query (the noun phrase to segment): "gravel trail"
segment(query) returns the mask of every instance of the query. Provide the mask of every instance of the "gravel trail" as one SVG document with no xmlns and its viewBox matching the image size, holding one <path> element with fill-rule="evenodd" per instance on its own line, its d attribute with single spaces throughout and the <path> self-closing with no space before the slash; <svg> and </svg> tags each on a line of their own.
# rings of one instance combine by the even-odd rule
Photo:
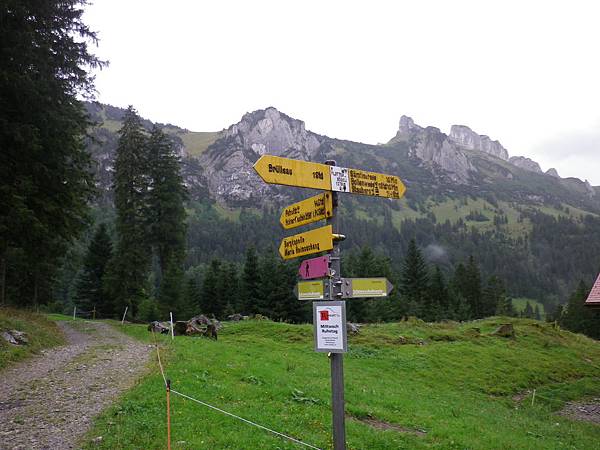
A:
<svg viewBox="0 0 600 450">
<path fill-rule="evenodd" d="M 0 372 L 0 450 L 31 449 L 77 449 L 77 443 L 88 430 L 95 416 L 112 403 L 119 394 L 133 385 L 144 372 L 151 348 L 126 336 L 107 324 L 98 322 L 58 322 L 68 341 L 67 345 L 44 351 L 41 355 L 14 365 Z"/>
</svg>

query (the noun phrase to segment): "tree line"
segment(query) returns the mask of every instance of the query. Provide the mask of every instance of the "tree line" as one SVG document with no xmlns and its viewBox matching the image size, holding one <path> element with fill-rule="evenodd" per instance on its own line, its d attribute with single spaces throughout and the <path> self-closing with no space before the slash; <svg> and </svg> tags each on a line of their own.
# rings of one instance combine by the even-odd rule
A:
<svg viewBox="0 0 600 450">
<path fill-rule="evenodd" d="M 140 118 L 133 107 L 129 107 L 120 130 L 113 175 L 113 187 L 116 216 L 114 225 L 116 242 L 114 248 L 105 223 L 99 225 L 86 254 L 83 270 L 77 285 L 75 303 L 81 308 L 89 310 L 93 308 L 101 315 L 108 316 L 117 315 L 127 309 L 131 317 L 136 317 L 140 307 L 147 310 L 150 302 L 157 311 L 164 313 L 181 307 L 183 290 L 186 223 L 185 207 L 186 191 L 180 171 L 180 161 L 172 141 L 156 126 L 148 134 L 143 127 Z"/>
</svg>

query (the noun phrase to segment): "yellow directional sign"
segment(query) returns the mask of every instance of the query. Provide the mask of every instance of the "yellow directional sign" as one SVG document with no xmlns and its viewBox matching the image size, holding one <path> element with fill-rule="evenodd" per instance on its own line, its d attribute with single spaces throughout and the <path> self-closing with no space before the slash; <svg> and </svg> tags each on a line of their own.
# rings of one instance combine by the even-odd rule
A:
<svg viewBox="0 0 600 450">
<path fill-rule="evenodd" d="M 342 279 L 342 298 L 359 298 L 382 297 L 387 297 L 393 288 L 393 286 L 386 278 L 381 277 L 377 278 L 346 278 Z"/>
<path fill-rule="evenodd" d="M 314 196 L 302 201 L 292 204 L 284 209 L 280 217 L 280 222 L 284 229 L 290 229 L 332 217 L 333 209 L 332 200 L 332 196 L 330 192 L 324 192 L 324 193 Z"/>
<path fill-rule="evenodd" d="M 326 226 L 303 233 L 284 238 L 281 243 L 279 249 L 280 256 L 285 259 L 291 259 L 333 249 L 333 242 L 332 225 Z"/>
<path fill-rule="evenodd" d="M 349 169 L 349 184 L 351 193 L 397 199 L 401 198 L 404 194 L 406 190 L 405 186 L 397 176 L 388 175 L 360 170 L 353 169 Z"/>
<path fill-rule="evenodd" d="M 326 190 L 331 190 L 330 166 L 323 164 L 291 159 L 268 155 L 263 155 L 254 165 L 254 169 L 264 181 L 270 184 L 278 184 Z"/>
<path fill-rule="evenodd" d="M 300 300 L 320 300 L 324 299 L 324 284 L 323 280 L 317 280 L 315 281 L 302 281 L 298 282 L 296 287 L 294 291 L 299 301 Z"/>
<path fill-rule="evenodd" d="M 264 155 L 255 163 L 254 168 L 264 181 L 271 184 L 279 184 L 357 194 L 397 199 L 402 198 L 407 188 L 397 176 L 341 167 L 284 158 L 268 155 Z"/>
</svg>

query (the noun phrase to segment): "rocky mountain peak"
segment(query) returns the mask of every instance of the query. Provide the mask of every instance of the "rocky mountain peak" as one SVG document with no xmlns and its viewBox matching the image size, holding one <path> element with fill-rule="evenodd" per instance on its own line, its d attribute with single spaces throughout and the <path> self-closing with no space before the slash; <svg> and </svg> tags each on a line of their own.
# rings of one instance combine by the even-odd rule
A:
<svg viewBox="0 0 600 450">
<path fill-rule="evenodd" d="M 515 157 L 510 157 L 509 162 L 514 165 L 522 169 L 542 174 L 543 172 L 539 164 L 529 158 L 522 156 L 513 156 Z"/>
<path fill-rule="evenodd" d="M 238 123 L 230 126 L 225 133 L 225 139 L 236 141 L 244 149 L 251 150 L 259 156 L 266 153 L 274 155 L 291 154 L 307 159 L 311 157 L 320 145 L 319 135 L 306 131 L 304 122 L 290 117 L 280 112 L 275 107 L 269 107 L 263 110 L 246 113 Z"/>
<path fill-rule="evenodd" d="M 318 160 L 317 154 L 324 138 L 307 130 L 303 121 L 292 118 L 271 107 L 262 110 L 246 113 L 239 122 L 229 127 L 222 138 L 214 142 L 200 157 L 200 161 L 203 166 L 210 168 L 206 173 L 209 187 L 216 197 L 234 205 L 250 204 L 268 196 L 273 198 L 279 195 L 272 187 L 262 182 L 256 174 L 252 166 L 261 155 L 267 154 L 295 159 Z"/>
<path fill-rule="evenodd" d="M 449 137 L 452 140 L 457 144 L 467 149 L 481 151 L 492 155 L 506 161 L 508 160 L 508 151 L 497 140 L 493 141 L 486 135 L 480 135 L 476 133 L 467 126 L 463 125 L 452 125 Z"/>
<path fill-rule="evenodd" d="M 418 125 L 415 124 L 413 119 L 411 117 L 404 115 L 402 115 L 399 122 L 399 126 L 398 133 L 408 133 L 416 131 L 420 131 L 424 129 Z"/>
<path fill-rule="evenodd" d="M 551 176 L 555 178 L 561 178 L 558 173 L 556 169 L 554 168 L 550 168 L 544 173 L 547 175 Z"/>
</svg>

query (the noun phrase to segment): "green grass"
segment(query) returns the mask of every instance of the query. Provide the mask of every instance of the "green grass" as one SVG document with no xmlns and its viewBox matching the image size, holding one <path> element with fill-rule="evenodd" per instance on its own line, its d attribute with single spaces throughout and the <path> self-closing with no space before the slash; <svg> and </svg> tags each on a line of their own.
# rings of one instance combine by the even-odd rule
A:
<svg viewBox="0 0 600 450">
<path fill-rule="evenodd" d="M 537 305 L 539 309 L 540 313 L 542 319 L 545 319 L 546 314 L 544 306 L 542 303 L 530 298 L 521 297 L 519 298 L 513 298 L 512 300 L 513 306 L 517 312 L 522 312 L 525 308 L 527 302 L 529 302 L 533 310 L 535 310 L 535 306 Z"/>
<path fill-rule="evenodd" d="M 0 332 L 12 329 L 25 332 L 29 343 L 28 345 L 22 345 L 18 346 L 7 343 L 4 339 L 0 338 L 0 369 L 4 368 L 12 363 L 23 359 L 38 352 L 43 349 L 59 345 L 65 342 L 63 334 L 56 324 L 43 315 L 29 311 L 10 308 L 0 308 Z"/>
<path fill-rule="evenodd" d="M 188 154 L 198 157 L 213 143 L 219 138 L 221 137 L 222 132 L 188 132 L 178 135 L 182 140 Z"/>
<path fill-rule="evenodd" d="M 492 318 L 487 320 L 461 324 L 426 324 L 420 321 L 364 326 L 359 335 L 349 338 L 349 352 L 344 359 L 348 449 L 442 448 L 447 449 L 535 449 L 595 448 L 600 438 L 600 428 L 594 425 L 572 421 L 556 414 L 565 401 L 600 394 L 600 342 L 553 328 L 548 324 L 522 319 Z M 226 324 L 217 342 L 202 338 L 158 336 L 163 363 L 173 389 L 323 448 L 331 448 L 329 363 L 326 355 L 313 352 L 312 326 L 250 321 Z M 165 392 L 157 365 L 153 362 L 153 371 L 96 421 L 85 448 L 124 449 L 157 449 L 165 447 Z M 270 434 L 172 394 L 172 440 L 174 449 L 286 449 L 299 448 Z M 412 430 L 425 430 L 424 437 L 410 432 L 376 429 L 360 420 L 366 418 L 386 422 Z M 500 338 L 489 335 L 499 324 L 509 322 L 515 324 L 517 339 Z M 127 325 L 122 328 L 127 334 L 148 342 L 152 339 L 145 326 Z M 513 401 L 513 395 L 536 388 L 538 401 L 532 407 L 528 396 L 523 402 Z M 90 442 L 95 436 L 104 436 L 99 446 Z"/>
</svg>

